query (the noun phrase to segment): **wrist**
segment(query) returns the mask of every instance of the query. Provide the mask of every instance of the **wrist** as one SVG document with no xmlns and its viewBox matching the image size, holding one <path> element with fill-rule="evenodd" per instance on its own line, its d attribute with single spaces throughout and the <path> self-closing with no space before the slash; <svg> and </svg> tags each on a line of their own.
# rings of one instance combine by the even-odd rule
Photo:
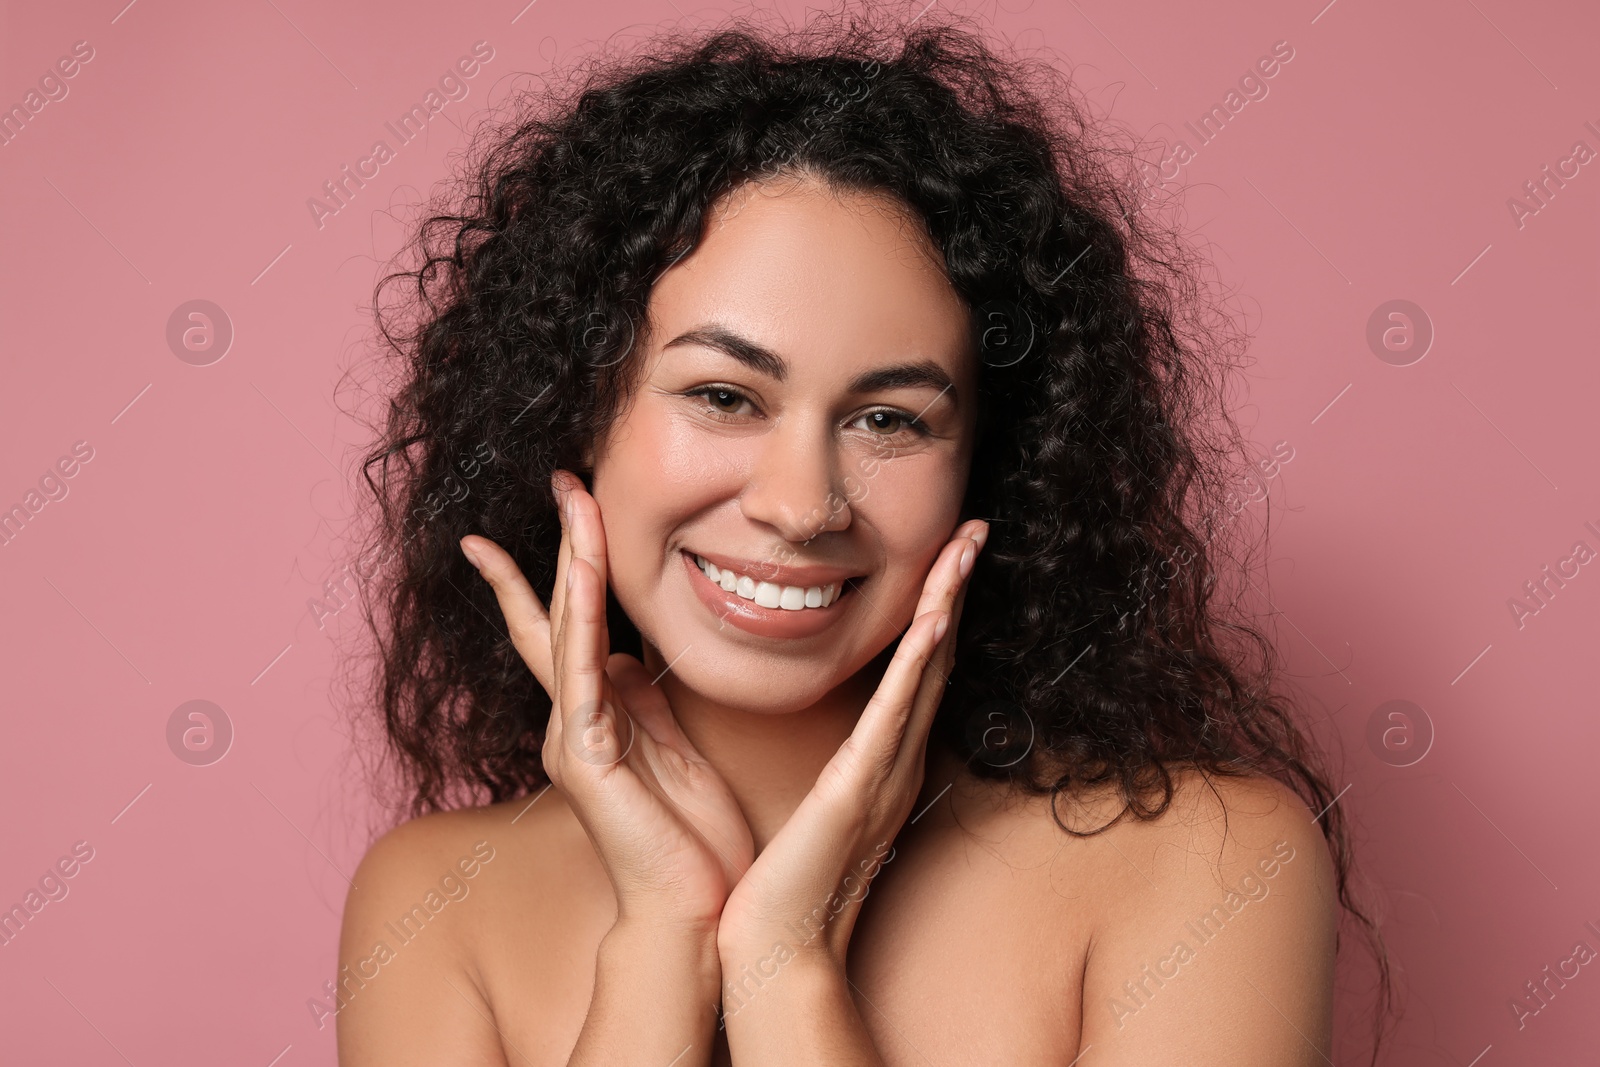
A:
<svg viewBox="0 0 1600 1067">
<path fill-rule="evenodd" d="M 836 951 L 828 930 L 814 931 L 790 926 L 768 931 L 747 931 L 734 940 L 718 940 L 716 947 L 721 971 L 730 978 L 746 970 L 762 974 L 777 967 L 821 974 L 844 972 L 842 952 Z"/>
<path fill-rule="evenodd" d="M 600 952 L 603 957 L 614 959 L 631 968 L 652 970 L 677 980 L 685 978 L 714 1000 L 721 981 L 721 967 L 717 949 L 715 927 L 708 929 L 698 925 L 653 921 L 638 917 L 619 917 L 601 940 Z"/>
<path fill-rule="evenodd" d="M 731 1031 L 747 1029 L 748 1025 L 764 1028 L 775 1024 L 781 1029 L 798 1024 L 803 1020 L 831 1014 L 830 1005 L 851 1004 L 845 967 L 829 955 L 818 952 L 795 953 L 782 940 L 762 951 L 747 954 L 723 953 L 721 995 L 724 1027 Z"/>
</svg>

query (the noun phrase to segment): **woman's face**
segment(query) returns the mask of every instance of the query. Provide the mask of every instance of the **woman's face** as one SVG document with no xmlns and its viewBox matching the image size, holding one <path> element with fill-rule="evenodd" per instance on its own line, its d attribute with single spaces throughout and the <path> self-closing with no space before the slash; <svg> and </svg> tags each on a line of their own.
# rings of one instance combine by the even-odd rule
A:
<svg viewBox="0 0 1600 1067">
<path fill-rule="evenodd" d="M 890 197 L 836 192 L 815 181 L 787 179 L 780 184 L 744 185 L 713 211 L 700 246 L 665 272 L 652 290 L 632 401 L 594 452 L 593 489 L 605 526 L 610 584 L 622 608 L 682 684 L 719 704 L 779 713 L 809 706 L 862 669 L 909 624 L 928 571 L 956 527 L 969 472 L 975 422 L 977 371 L 965 305 L 951 286 L 923 227 Z"/>
</svg>

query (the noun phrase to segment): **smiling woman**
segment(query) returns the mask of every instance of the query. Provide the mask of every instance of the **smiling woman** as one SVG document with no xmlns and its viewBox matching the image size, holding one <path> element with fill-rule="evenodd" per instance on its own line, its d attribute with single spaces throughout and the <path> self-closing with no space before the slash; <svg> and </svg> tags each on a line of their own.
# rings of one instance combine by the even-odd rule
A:
<svg viewBox="0 0 1600 1067">
<path fill-rule="evenodd" d="M 697 695 L 749 711 L 787 712 L 812 707 L 889 645 L 909 618 L 934 557 L 956 526 L 970 468 L 977 374 L 967 314 L 932 246 L 891 198 L 838 192 L 812 176 L 746 183 L 717 204 L 697 249 L 662 274 L 651 295 L 649 323 L 626 410 L 593 455 L 593 495 L 605 522 L 611 588 L 633 625 L 674 668 L 666 689 L 680 723 L 690 714 L 680 703 Z M 880 463 L 868 491 L 840 508 L 823 507 L 839 473 L 876 456 Z M 753 693 L 747 678 L 766 681 Z M 671 338 L 657 348 L 647 338 Z"/>
<path fill-rule="evenodd" d="M 790 32 L 744 24 L 596 64 L 573 90 L 520 97 L 508 124 L 488 127 L 467 193 L 427 219 L 399 312 L 379 306 L 384 338 L 403 364 L 367 468 L 378 506 L 372 539 L 395 564 L 363 589 L 379 653 L 375 692 L 403 822 L 371 846 L 345 905 L 341 960 L 371 958 L 390 920 L 470 841 L 492 841 L 499 859 L 465 900 L 337 1014 L 343 1064 L 1143 1064 L 1184 1059 L 1256 1067 L 1321 1063 L 1333 1056 L 1333 971 L 1341 906 L 1372 934 L 1346 883 L 1352 860 L 1327 772 L 1273 684 L 1273 649 L 1220 594 L 1228 541 L 1206 526 L 1249 463 L 1223 404 L 1232 335 L 1186 305 L 1203 267 L 1137 211 L 1136 161 L 1093 136 L 1071 88 L 1044 66 L 993 52 L 953 17 L 930 10 L 909 21 L 839 14 Z M 404 518 L 451 474 L 450 458 L 485 438 L 493 449 L 473 489 L 416 530 Z"/>
</svg>

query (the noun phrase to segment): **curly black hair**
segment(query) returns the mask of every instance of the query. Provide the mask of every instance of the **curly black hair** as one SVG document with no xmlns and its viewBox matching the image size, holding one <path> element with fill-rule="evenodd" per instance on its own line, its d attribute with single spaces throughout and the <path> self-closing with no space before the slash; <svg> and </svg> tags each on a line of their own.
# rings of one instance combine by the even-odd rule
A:
<svg viewBox="0 0 1600 1067">
<path fill-rule="evenodd" d="M 385 275 L 373 300 L 382 352 L 393 356 L 387 415 L 361 469 L 378 510 L 362 555 L 374 576 L 366 618 L 379 643 L 372 685 L 384 715 L 385 751 L 408 815 L 514 798 L 547 784 L 540 753 L 551 701 L 513 648 L 493 593 L 458 551 L 460 537 L 476 532 L 504 546 L 548 604 L 560 534 L 549 478 L 556 467 L 588 474 L 584 456 L 622 410 L 654 280 L 699 241 L 709 209 L 739 184 L 799 172 L 844 190 L 889 194 L 915 210 L 942 254 L 951 283 L 970 308 L 981 365 L 978 436 L 963 514 L 991 521 L 958 627 L 955 669 L 930 742 L 957 754 L 977 774 L 1055 798 L 1071 787 L 1114 786 L 1133 818 L 1156 818 L 1174 798 L 1174 768 L 1276 777 L 1317 810 L 1336 867 L 1340 904 L 1358 919 L 1380 965 L 1375 1060 L 1392 994 L 1381 932 L 1352 896 L 1350 836 L 1316 747 L 1294 720 L 1271 645 L 1221 579 L 1249 579 L 1236 491 L 1263 482 L 1228 411 L 1226 387 L 1244 344 L 1206 295 L 1207 264 L 1157 213 L 1134 150 L 1119 144 L 1054 64 L 994 50 L 961 17 L 933 11 L 907 22 L 858 9 L 791 27 L 737 25 L 652 36 L 647 49 L 595 55 L 572 70 L 572 82 L 514 94 L 508 116 L 486 111 L 460 184 L 428 207 L 409 248 L 414 268 Z M 640 636 L 611 598 L 612 649 L 641 654 Z"/>
</svg>

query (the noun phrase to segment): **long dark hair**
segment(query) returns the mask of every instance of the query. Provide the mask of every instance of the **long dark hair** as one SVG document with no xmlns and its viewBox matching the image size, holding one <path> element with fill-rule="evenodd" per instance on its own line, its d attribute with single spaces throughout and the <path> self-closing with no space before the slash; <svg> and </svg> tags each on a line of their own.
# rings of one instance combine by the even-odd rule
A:
<svg viewBox="0 0 1600 1067">
<path fill-rule="evenodd" d="M 378 642 L 373 681 L 401 809 L 409 815 L 517 797 L 548 783 L 539 756 L 551 702 L 512 646 L 493 594 L 458 551 L 459 538 L 476 532 L 506 547 L 548 604 L 560 533 L 549 483 L 555 467 L 584 472 L 583 453 L 619 412 L 654 279 L 697 244 L 709 207 L 739 183 L 802 170 L 842 189 L 889 193 L 917 211 L 943 255 L 952 284 L 970 307 L 982 364 L 979 433 L 963 515 L 991 520 L 960 623 L 953 680 L 930 741 L 958 754 L 975 773 L 1045 795 L 1094 784 L 1120 789 L 1127 815 L 1148 820 L 1167 810 L 1182 766 L 1220 775 L 1266 774 L 1292 787 L 1319 816 L 1337 872 L 1339 898 L 1374 947 L 1381 977 L 1373 1062 L 1393 996 L 1381 934 L 1352 896 L 1349 833 L 1321 760 L 1282 693 L 1273 647 L 1241 605 L 1252 543 L 1239 501 L 1260 498 L 1286 455 L 1252 458 L 1228 412 L 1226 388 L 1244 343 L 1207 296 L 1207 265 L 1155 211 L 1137 161 L 1048 62 L 997 53 L 958 17 L 930 10 L 911 23 L 857 10 L 786 29 L 742 23 L 696 34 L 655 36 L 645 51 L 596 56 L 565 85 L 515 95 L 507 116 L 484 119 L 461 185 L 430 205 L 410 247 L 413 268 L 385 275 L 373 300 L 383 351 L 391 355 L 387 416 L 362 468 L 377 507 L 361 556 L 373 573 L 365 616 Z M 612 648 L 640 654 L 640 636 L 612 599 Z"/>
</svg>

